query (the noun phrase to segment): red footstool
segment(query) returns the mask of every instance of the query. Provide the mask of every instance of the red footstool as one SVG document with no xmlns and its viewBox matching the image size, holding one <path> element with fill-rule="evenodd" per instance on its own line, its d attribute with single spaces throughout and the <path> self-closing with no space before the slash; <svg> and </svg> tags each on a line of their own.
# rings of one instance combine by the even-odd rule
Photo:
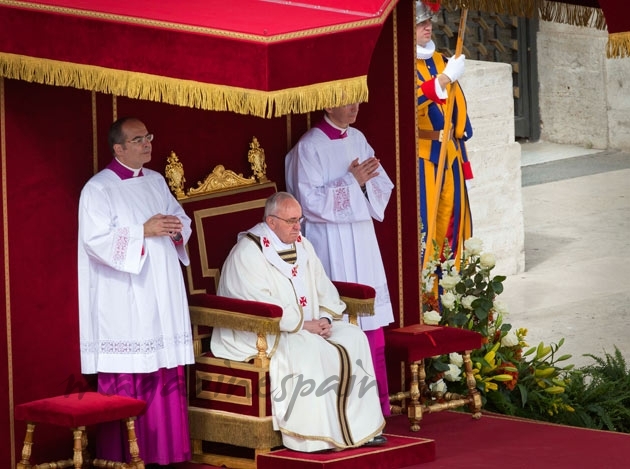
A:
<svg viewBox="0 0 630 469">
<path fill-rule="evenodd" d="M 134 424 L 136 416 L 143 412 L 146 406 L 146 402 L 132 398 L 114 395 L 106 395 L 95 392 L 84 392 L 47 398 L 21 404 L 15 407 L 15 419 L 28 422 L 22 454 L 22 459 L 17 465 L 17 469 L 30 469 L 32 466 L 30 462 L 34 431 L 36 423 L 44 423 L 72 428 L 74 437 L 73 458 L 53 463 L 41 464 L 35 467 L 72 467 L 79 469 L 84 467 L 84 460 L 89 464 L 100 467 L 121 467 L 127 469 L 144 469 L 144 464 L 139 455 L 139 450 L 136 438 Z M 127 425 L 131 459 L 130 463 L 114 466 L 115 461 L 94 460 L 90 462 L 87 450 L 87 441 L 86 426 L 107 422 L 116 420 L 124 420 Z"/>
<path fill-rule="evenodd" d="M 410 399 L 407 410 L 411 431 L 418 431 L 423 412 L 434 412 L 468 405 L 475 419 L 481 418 L 482 403 L 480 394 L 476 387 L 476 381 L 473 374 L 470 356 L 471 351 L 480 348 L 482 344 L 482 336 L 478 332 L 453 327 L 435 326 L 418 324 L 386 331 L 385 336 L 387 360 L 402 362 L 410 365 L 411 377 L 409 390 L 398 393 L 390 396 L 390 401 L 395 402 Z M 425 381 L 426 375 L 424 365 L 424 359 L 439 355 L 449 354 L 453 352 L 461 353 L 463 356 L 466 381 L 468 391 L 466 395 L 452 393 L 436 396 L 431 395 L 429 388 Z M 392 406 L 392 414 L 400 414 L 405 409 L 400 406 Z"/>
</svg>

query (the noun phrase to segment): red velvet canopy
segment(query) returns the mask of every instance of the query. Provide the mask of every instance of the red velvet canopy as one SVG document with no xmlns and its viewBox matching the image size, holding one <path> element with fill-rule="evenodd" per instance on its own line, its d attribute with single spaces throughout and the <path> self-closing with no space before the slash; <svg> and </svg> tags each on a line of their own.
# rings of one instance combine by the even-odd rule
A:
<svg viewBox="0 0 630 469">
<path fill-rule="evenodd" d="M 397 0 L 304 0 L 297 2 L 274 0 L 181 0 L 177 2 L 156 2 L 152 0 L 56 0 L 22 1 L 0 0 L 0 76 L 40 83 L 73 87 L 133 98 L 144 99 L 209 110 L 224 110 L 267 117 L 289 113 L 302 113 L 350 102 L 367 101 L 367 74 L 372 52 L 384 22 Z"/>
</svg>

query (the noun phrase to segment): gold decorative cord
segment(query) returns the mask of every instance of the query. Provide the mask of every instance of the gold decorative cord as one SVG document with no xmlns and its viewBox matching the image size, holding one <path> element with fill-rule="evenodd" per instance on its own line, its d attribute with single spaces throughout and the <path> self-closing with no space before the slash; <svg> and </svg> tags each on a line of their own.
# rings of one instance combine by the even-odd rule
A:
<svg viewBox="0 0 630 469">
<path fill-rule="evenodd" d="M 7 178 L 6 130 L 5 97 L 4 79 L 0 76 L 0 146 L 2 193 L 3 244 L 5 301 L 7 361 L 8 379 L 9 417 L 10 440 L 11 454 L 11 467 L 14 467 L 16 463 L 15 454 L 14 406 L 13 391 L 13 371 L 11 313 L 10 290 L 9 259 L 8 211 L 7 186 L 8 176 Z"/>
<path fill-rule="evenodd" d="M 169 30 L 193 33 L 197 34 L 264 43 L 271 43 L 297 39 L 378 25 L 383 23 L 397 2 L 392 1 L 376 16 L 372 16 L 368 19 L 308 29 L 273 35 L 257 34 L 231 31 L 209 27 L 198 26 L 146 18 L 141 18 L 117 14 L 86 10 L 14 0 L 0 0 L 0 5 L 29 10 L 69 15 L 77 17 L 131 24 Z M 345 12 L 349 14 L 360 15 L 356 12 Z M 297 9 L 305 6 L 296 5 Z"/>
</svg>

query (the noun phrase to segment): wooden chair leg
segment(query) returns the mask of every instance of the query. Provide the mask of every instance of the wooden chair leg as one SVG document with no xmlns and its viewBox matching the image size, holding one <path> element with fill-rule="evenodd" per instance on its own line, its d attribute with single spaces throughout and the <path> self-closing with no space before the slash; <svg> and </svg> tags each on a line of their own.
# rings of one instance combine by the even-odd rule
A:
<svg viewBox="0 0 630 469">
<path fill-rule="evenodd" d="M 410 381 L 409 396 L 411 400 L 407 409 L 408 417 L 411 431 L 417 432 L 420 428 L 419 424 L 422 419 L 422 413 L 421 392 L 426 384 L 425 383 L 426 376 L 423 361 L 410 363 L 411 378 Z"/>
<path fill-rule="evenodd" d="M 33 434 L 34 434 L 35 424 L 31 423 L 27 423 L 27 427 L 22 452 L 22 457 L 21 461 L 17 465 L 17 469 L 29 469 L 32 467 L 30 463 L 30 458 L 32 454 Z"/>
<path fill-rule="evenodd" d="M 467 350 L 463 355 L 466 383 L 468 391 L 469 405 L 469 409 L 472 413 L 472 417 L 478 420 L 481 416 L 482 401 L 481 396 L 476 386 L 476 381 L 473 372 L 472 362 L 470 357 L 471 351 Z"/>
<path fill-rule="evenodd" d="M 143 469 L 145 468 L 143 460 L 139 457 L 139 448 L 135 431 L 135 423 L 136 417 L 131 417 L 126 420 L 126 424 L 128 433 L 128 437 L 130 453 L 131 457 L 130 463 L 130 467 L 136 469 Z"/>
<path fill-rule="evenodd" d="M 84 439 L 85 427 L 78 427 L 73 430 L 74 439 L 73 454 L 73 462 L 75 469 L 83 469 L 83 457 L 84 449 L 83 445 Z"/>
</svg>

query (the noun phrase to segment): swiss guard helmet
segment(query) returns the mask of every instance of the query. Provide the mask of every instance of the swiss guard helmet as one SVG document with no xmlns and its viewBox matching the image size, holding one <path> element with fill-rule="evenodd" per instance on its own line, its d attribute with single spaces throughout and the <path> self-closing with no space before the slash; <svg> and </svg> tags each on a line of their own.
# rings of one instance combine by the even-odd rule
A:
<svg viewBox="0 0 630 469">
<path fill-rule="evenodd" d="M 416 24 L 422 23 L 424 21 L 432 18 L 438 11 L 440 7 L 439 1 L 435 0 L 432 1 L 428 0 L 423 1 L 417 0 L 416 3 L 416 9 L 415 16 Z"/>
</svg>

